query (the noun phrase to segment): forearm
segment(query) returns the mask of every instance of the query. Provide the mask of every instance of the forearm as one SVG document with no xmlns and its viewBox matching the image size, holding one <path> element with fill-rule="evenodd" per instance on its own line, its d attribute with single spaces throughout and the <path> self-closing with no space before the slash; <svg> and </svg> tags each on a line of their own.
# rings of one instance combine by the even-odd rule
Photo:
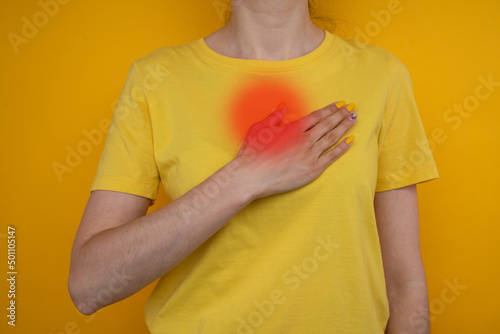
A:
<svg viewBox="0 0 500 334">
<path fill-rule="evenodd" d="M 385 334 L 430 334 L 430 329 L 428 295 L 427 285 L 425 278 L 397 286 L 388 286 L 387 292 L 390 310 L 390 316 Z"/>
<path fill-rule="evenodd" d="M 76 305 L 83 314 L 90 314 L 105 306 L 123 299 L 135 293 L 169 271 L 185 258 L 222 227 L 236 214 L 252 201 L 254 193 L 239 171 L 238 162 L 233 160 L 211 176 L 176 200 L 161 208 L 129 223 L 98 233 L 85 243 L 76 257 L 73 277 L 78 277 Z"/>
</svg>

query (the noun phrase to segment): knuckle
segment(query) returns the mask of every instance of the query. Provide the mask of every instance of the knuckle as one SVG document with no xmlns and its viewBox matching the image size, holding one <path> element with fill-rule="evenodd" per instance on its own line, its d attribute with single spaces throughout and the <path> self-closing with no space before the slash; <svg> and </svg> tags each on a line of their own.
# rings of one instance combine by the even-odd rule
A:
<svg viewBox="0 0 500 334">
<path fill-rule="evenodd" d="M 259 129 L 262 128 L 262 124 L 263 125 L 262 121 L 258 121 L 260 122 L 253 123 L 249 128 L 250 133 L 251 132 L 255 132 L 259 130 Z"/>
<path fill-rule="evenodd" d="M 332 120 L 329 118 L 325 118 L 322 122 L 323 126 L 327 129 L 329 129 L 333 128 L 334 124 Z"/>
<path fill-rule="evenodd" d="M 339 111 L 343 117 L 347 117 L 351 115 L 352 113 L 346 109 L 344 108 L 340 109 L 339 110 Z"/>
<path fill-rule="evenodd" d="M 318 122 L 323 118 L 322 115 L 321 110 L 317 110 L 310 114 L 312 117 L 314 121 Z"/>
<path fill-rule="evenodd" d="M 329 112 L 333 113 L 339 110 L 336 105 L 336 103 L 333 103 L 329 105 L 325 108 L 329 110 Z"/>
<path fill-rule="evenodd" d="M 332 153 L 331 160 L 334 161 L 338 159 L 342 154 L 344 150 L 343 149 L 341 144 L 338 145 L 332 149 Z"/>
<path fill-rule="evenodd" d="M 321 161 L 318 159 L 314 159 L 316 160 L 311 161 L 309 165 L 309 169 L 310 173 L 314 176 L 315 179 L 320 174 L 323 169 L 323 167 Z"/>
<path fill-rule="evenodd" d="M 339 126 L 342 131 L 345 132 L 349 129 L 354 125 L 354 122 L 346 118 Z"/>
<path fill-rule="evenodd" d="M 336 132 L 337 131 L 331 131 L 327 133 L 325 137 L 329 142 L 336 142 L 338 140 L 338 136 Z"/>
<path fill-rule="evenodd" d="M 303 136 L 304 136 L 306 141 L 312 143 L 316 142 L 317 140 L 317 139 L 314 133 L 312 132 L 305 132 L 304 134 L 303 132 Z"/>
<path fill-rule="evenodd" d="M 283 125 L 283 129 L 287 129 L 293 133 L 298 133 L 299 131 L 303 126 L 303 119 L 299 119 Z"/>
</svg>

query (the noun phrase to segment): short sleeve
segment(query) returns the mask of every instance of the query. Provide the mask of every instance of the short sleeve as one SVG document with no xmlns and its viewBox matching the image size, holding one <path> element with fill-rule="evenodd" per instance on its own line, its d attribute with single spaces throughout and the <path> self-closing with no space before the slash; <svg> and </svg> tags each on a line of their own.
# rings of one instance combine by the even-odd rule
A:
<svg viewBox="0 0 500 334">
<path fill-rule="evenodd" d="M 397 57 L 392 56 L 393 61 L 392 72 L 384 114 L 379 134 L 378 143 L 379 152 L 378 159 L 378 168 L 376 188 L 376 192 L 390 190 L 439 178 L 438 172 L 415 101 L 411 77 L 405 65 Z"/>
<path fill-rule="evenodd" d="M 150 113 L 147 101 L 147 93 L 144 88 L 141 75 L 135 60 L 129 68 L 127 77 L 113 114 L 104 147 L 90 191 L 97 190 L 110 190 L 132 194 L 156 200 L 160 179 L 154 155 L 154 149 Z"/>
</svg>

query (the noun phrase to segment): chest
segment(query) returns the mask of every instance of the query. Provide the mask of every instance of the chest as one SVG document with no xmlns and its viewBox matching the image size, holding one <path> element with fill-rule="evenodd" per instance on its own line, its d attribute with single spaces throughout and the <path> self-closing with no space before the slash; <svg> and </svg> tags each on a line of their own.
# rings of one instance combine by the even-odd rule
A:
<svg viewBox="0 0 500 334">
<path fill-rule="evenodd" d="M 191 87 L 192 95 L 184 93 L 189 88 L 180 86 L 171 89 L 169 94 L 162 95 L 151 111 L 155 153 L 155 157 L 165 191 L 170 199 L 174 200 L 210 176 L 236 156 L 242 143 L 242 137 L 235 136 L 234 125 L 230 120 L 234 112 L 228 96 L 234 94 L 230 81 L 214 81 L 209 90 L 206 85 L 198 87 Z M 313 80 L 305 84 L 300 91 L 305 96 L 300 100 L 306 113 L 323 107 L 335 101 L 332 97 L 331 91 L 337 91 L 337 95 L 349 103 L 355 101 L 358 118 L 355 125 L 344 134 L 341 139 L 352 134 L 356 138 L 348 151 L 324 171 L 315 184 L 308 187 L 314 192 L 317 185 L 333 185 L 351 191 L 374 191 L 377 174 L 378 138 L 385 100 L 385 96 L 374 91 L 353 90 L 343 84 L 327 89 L 319 82 Z"/>
</svg>

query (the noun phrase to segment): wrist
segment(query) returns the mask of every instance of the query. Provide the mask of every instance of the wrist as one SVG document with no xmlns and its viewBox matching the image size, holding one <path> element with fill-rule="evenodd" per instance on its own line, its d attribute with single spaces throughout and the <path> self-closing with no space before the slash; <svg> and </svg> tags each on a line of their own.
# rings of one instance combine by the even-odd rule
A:
<svg viewBox="0 0 500 334">
<path fill-rule="evenodd" d="M 263 190 L 261 185 L 253 179 L 251 175 L 252 171 L 247 167 L 247 165 L 241 157 L 236 157 L 224 166 L 225 171 L 229 174 L 231 183 L 234 187 L 234 191 L 236 196 L 247 205 L 256 199 L 262 197 Z"/>
</svg>

